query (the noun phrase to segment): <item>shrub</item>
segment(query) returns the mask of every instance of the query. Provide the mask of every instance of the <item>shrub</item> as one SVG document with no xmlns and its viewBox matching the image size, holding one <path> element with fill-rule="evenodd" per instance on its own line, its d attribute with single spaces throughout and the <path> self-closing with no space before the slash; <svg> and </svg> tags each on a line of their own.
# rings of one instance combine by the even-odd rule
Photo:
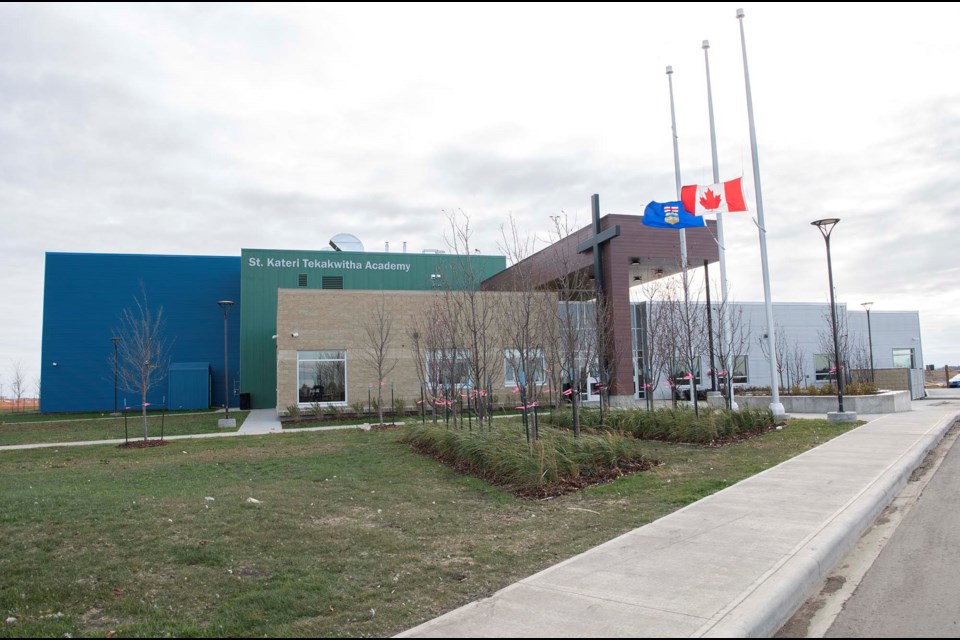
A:
<svg viewBox="0 0 960 640">
<path fill-rule="evenodd" d="M 323 416 L 323 405 L 319 402 L 311 402 L 311 410 L 315 419 L 322 420 Z"/>
<path fill-rule="evenodd" d="M 294 419 L 295 422 L 299 423 L 301 418 L 302 411 L 298 404 L 292 404 L 287 406 L 286 411 L 288 416 Z"/>
<path fill-rule="evenodd" d="M 676 442 L 704 444 L 722 440 L 757 435 L 764 432 L 775 424 L 774 417 L 770 409 L 742 409 L 736 413 L 725 409 L 701 408 L 699 418 L 692 408 L 679 407 L 657 409 L 653 411 L 638 408 L 612 411 L 605 415 L 604 429 L 627 434 L 635 438 Z M 552 426 L 569 430 L 572 420 L 569 411 L 552 411 L 546 417 L 546 421 Z"/>
<path fill-rule="evenodd" d="M 852 395 L 869 395 L 878 393 L 878 389 L 875 384 L 868 382 L 863 382 L 857 381 L 845 386 L 845 393 Z"/>
<path fill-rule="evenodd" d="M 405 415 L 406 409 L 405 400 L 401 397 L 396 397 L 393 402 L 393 413 L 398 416 L 402 416 Z"/>
</svg>

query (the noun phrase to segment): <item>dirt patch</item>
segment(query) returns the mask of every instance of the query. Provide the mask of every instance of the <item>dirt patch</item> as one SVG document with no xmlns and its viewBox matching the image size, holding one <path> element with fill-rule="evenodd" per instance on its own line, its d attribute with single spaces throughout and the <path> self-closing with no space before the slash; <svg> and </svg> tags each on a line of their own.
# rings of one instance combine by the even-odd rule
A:
<svg viewBox="0 0 960 640">
<path fill-rule="evenodd" d="M 382 423 L 380 424 L 370 424 L 370 431 L 379 431 L 396 430 L 404 428 L 404 423 Z"/>
<path fill-rule="evenodd" d="M 138 449 L 169 445 L 169 441 L 163 440 L 135 440 L 117 445 L 118 448 L 125 449 Z"/>
<path fill-rule="evenodd" d="M 846 583 L 846 578 L 842 576 L 829 576 L 825 582 L 822 592 L 825 594 L 831 594 L 837 592 Z"/>
</svg>

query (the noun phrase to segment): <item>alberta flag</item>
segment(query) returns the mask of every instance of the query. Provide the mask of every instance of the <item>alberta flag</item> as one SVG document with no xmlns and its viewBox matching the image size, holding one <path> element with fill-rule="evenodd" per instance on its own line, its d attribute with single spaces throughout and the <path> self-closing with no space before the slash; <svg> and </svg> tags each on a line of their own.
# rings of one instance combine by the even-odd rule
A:
<svg viewBox="0 0 960 640">
<path fill-rule="evenodd" d="M 680 201 L 664 203 L 650 202 L 646 207 L 642 221 L 644 225 L 658 228 L 677 229 L 707 226 L 704 219 L 686 212 Z"/>
<path fill-rule="evenodd" d="M 681 200 L 686 211 L 697 216 L 707 213 L 722 213 L 747 211 L 742 186 L 742 177 L 737 179 L 713 185 L 695 185 L 683 186 L 681 190 Z"/>
</svg>

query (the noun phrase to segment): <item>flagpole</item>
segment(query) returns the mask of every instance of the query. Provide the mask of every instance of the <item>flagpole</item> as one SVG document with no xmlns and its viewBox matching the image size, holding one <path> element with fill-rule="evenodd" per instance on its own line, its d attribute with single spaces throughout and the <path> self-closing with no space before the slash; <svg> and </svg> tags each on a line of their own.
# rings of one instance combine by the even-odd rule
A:
<svg viewBox="0 0 960 640">
<path fill-rule="evenodd" d="M 681 200 L 681 181 L 679 160 L 678 139 L 676 124 L 672 77 L 673 71 L 672 66 L 666 66 L 666 73 L 668 77 L 670 99 L 673 149 L 674 154 L 675 176 L 677 200 Z M 687 259 L 687 251 L 685 233 L 685 229 L 681 228 L 679 231 L 681 259 L 684 278 L 686 281 Z"/>
<path fill-rule="evenodd" d="M 737 17 L 740 27 L 750 138 L 757 207 L 758 223 L 765 302 L 767 321 L 767 334 L 772 398 L 770 408 L 776 417 L 783 417 L 786 413 L 779 397 L 778 378 L 776 368 L 775 333 L 766 243 L 766 231 L 764 219 L 758 155 L 752 98 L 747 59 L 743 22 L 744 12 L 742 8 L 737 10 Z"/>
<path fill-rule="evenodd" d="M 673 68 L 669 64 L 666 68 L 669 86 L 671 113 L 671 120 L 675 171 L 676 193 L 677 201 L 681 200 L 681 181 L 679 159 L 678 139 L 675 114 L 675 108 L 672 81 Z M 681 227 L 679 234 L 682 272 L 683 276 L 685 310 L 689 314 L 689 291 L 687 265 L 687 251 L 685 229 Z M 690 395 L 696 413 L 697 410 L 696 378 L 691 378 Z M 688 334 L 688 345 L 691 338 Z M 691 376 L 695 375 L 691 372 Z"/>
<path fill-rule="evenodd" d="M 732 349 L 729 322 L 731 318 L 731 312 L 728 294 L 723 223 L 723 211 L 717 211 L 717 239 L 719 250 L 719 258 L 721 289 L 721 302 L 724 312 L 720 318 L 722 343 L 726 344 L 728 349 Z M 702 44 L 705 57 L 707 88 L 708 106 L 714 184 L 720 184 L 717 146 L 708 50 L 710 45 L 708 40 L 704 40 Z M 727 372 L 727 389 L 729 405 L 732 410 L 738 410 L 733 384 L 733 367 L 731 360 L 736 354 L 728 353 L 722 365 Z M 721 356 L 724 348 L 721 344 Z"/>
</svg>

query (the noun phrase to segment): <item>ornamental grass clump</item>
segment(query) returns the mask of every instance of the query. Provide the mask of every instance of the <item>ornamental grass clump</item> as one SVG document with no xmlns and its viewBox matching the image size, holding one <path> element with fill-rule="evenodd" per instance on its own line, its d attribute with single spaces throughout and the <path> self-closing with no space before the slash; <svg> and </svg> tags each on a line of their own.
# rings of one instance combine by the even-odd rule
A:
<svg viewBox="0 0 960 640">
<path fill-rule="evenodd" d="M 617 477 L 627 471 L 643 470 L 653 465 L 641 455 L 639 442 L 610 431 L 573 438 L 571 433 L 555 429 L 544 428 L 536 441 L 528 443 L 522 430 L 507 427 L 483 431 L 461 431 L 426 425 L 415 425 L 407 428 L 402 440 L 417 450 L 430 455 L 456 468 L 523 495 L 552 495 Z"/>
<path fill-rule="evenodd" d="M 678 407 L 657 409 L 653 411 L 639 408 L 609 411 L 604 416 L 604 424 L 596 427 L 603 430 L 626 434 L 638 439 L 684 443 L 707 444 L 741 439 L 763 433 L 775 425 L 774 415 L 767 409 L 743 409 L 735 412 L 724 409 L 702 408 L 698 417 L 692 408 Z M 547 417 L 547 422 L 553 426 L 569 429 L 569 412 L 553 411 Z M 584 411 L 581 415 L 598 416 L 599 411 Z M 594 418 L 588 424 L 598 425 L 600 419 Z"/>
</svg>

